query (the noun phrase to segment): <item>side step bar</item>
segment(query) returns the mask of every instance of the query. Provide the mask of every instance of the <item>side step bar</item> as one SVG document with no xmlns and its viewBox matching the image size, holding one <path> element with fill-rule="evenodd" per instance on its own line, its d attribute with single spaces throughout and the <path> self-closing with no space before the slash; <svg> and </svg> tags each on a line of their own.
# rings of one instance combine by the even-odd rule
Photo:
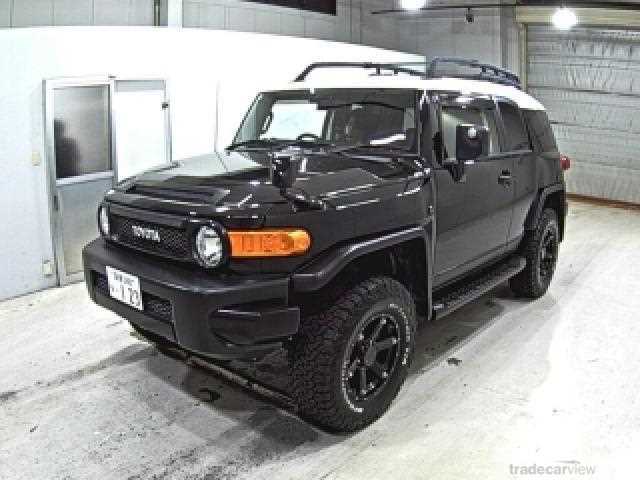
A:
<svg viewBox="0 0 640 480">
<path fill-rule="evenodd" d="M 477 276 L 458 284 L 454 284 L 452 288 L 446 289 L 442 297 L 438 298 L 434 298 L 433 305 L 434 314 L 433 318 L 436 319 L 446 316 L 459 308 L 483 295 L 505 281 L 522 271 L 526 265 L 526 260 L 520 256 L 512 256 L 505 261 L 482 273 Z"/>
</svg>

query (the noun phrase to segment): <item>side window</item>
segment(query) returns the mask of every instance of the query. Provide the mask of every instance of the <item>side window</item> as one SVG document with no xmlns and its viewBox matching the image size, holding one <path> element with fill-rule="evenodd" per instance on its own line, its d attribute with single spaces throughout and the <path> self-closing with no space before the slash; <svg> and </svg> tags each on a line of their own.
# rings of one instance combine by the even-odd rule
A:
<svg viewBox="0 0 640 480">
<path fill-rule="evenodd" d="M 467 124 L 471 124 L 488 127 L 490 144 L 489 154 L 499 153 L 500 149 L 495 113 L 495 109 L 472 106 L 443 105 L 441 112 L 442 144 L 443 150 L 441 158 L 454 158 L 456 149 L 456 129 L 458 125 Z M 434 142 L 434 150 L 438 148 L 439 139 L 437 137 Z"/>
<path fill-rule="evenodd" d="M 529 139 L 518 108 L 511 104 L 504 102 L 499 102 L 499 106 L 505 130 L 506 138 L 505 151 L 514 151 L 528 149 L 530 148 Z"/>
<path fill-rule="evenodd" d="M 523 110 L 522 113 L 525 118 L 534 149 L 539 152 L 557 152 L 557 146 L 554 134 L 549 121 L 547 113 L 544 111 L 539 111 Z"/>
</svg>

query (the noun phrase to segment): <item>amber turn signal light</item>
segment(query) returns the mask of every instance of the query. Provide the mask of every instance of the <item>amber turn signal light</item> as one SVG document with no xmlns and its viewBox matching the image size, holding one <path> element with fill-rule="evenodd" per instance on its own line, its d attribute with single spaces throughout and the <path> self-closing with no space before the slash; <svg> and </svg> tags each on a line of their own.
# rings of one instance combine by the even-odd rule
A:
<svg viewBox="0 0 640 480">
<path fill-rule="evenodd" d="M 311 244 L 311 238 L 308 232 L 302 229 L 264 229 L 260 230 L 234 231 L 229 231 L 228 234 L 231 246 L 231 258 L 278 257 L 299 255 L 308 251 Z"/>
</svg>

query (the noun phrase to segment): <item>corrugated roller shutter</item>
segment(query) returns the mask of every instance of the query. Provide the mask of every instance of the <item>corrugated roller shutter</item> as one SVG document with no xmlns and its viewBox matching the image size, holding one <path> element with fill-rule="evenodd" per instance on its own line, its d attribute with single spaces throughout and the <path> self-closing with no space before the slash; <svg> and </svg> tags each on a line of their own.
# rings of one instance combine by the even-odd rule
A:
<svg viewBox="0 0 640 480">
<path fill-rule="evenodd" d="M 528 91 L 547 107 L 561 152 L 570 156 L 573 162 L 567 177 L 567 185 L 570 192 L 608 199 L 640 203 L 640 32 L 589 28 L 578 28 L 565 33 L 546 26 L 529 26 L 527 38 L 528 72 Z"/>
</svg>

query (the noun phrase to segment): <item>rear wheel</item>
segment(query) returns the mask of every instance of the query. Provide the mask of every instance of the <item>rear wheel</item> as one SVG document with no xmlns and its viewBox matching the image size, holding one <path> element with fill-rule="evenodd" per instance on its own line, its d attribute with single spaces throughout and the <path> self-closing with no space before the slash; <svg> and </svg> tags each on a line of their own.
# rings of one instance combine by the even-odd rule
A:
<svg viewBox="0 0 640 480">
<path fill-rule="evenodd" d="M 379 277 L 364 281 L 341 296 L 335 304 L 321 313 L 303 318 L 300 331 L 292 344 L 293 376 L 292 393 L 302 416 L 326 428 L 336 431 L 352 431 L 364 427 L 382 415 L 389 407 L 406 377 L 413 352 L 416 317 L 414 301 L 404 286 L 391 278 Z"/>
<path fill-rule="evenodd" d="M 509 285 L 516 295 L 531 298 L 538 298 L 546 293 L 554 274 L 558 256 L 559 242 L 559 231 L 557 215 L 553 209 L 544 209 L 536 229 L 527 232 L 522 247 L 522 252 L 527 262 L 524 270 L 510 280 Z"/>
</svg>

